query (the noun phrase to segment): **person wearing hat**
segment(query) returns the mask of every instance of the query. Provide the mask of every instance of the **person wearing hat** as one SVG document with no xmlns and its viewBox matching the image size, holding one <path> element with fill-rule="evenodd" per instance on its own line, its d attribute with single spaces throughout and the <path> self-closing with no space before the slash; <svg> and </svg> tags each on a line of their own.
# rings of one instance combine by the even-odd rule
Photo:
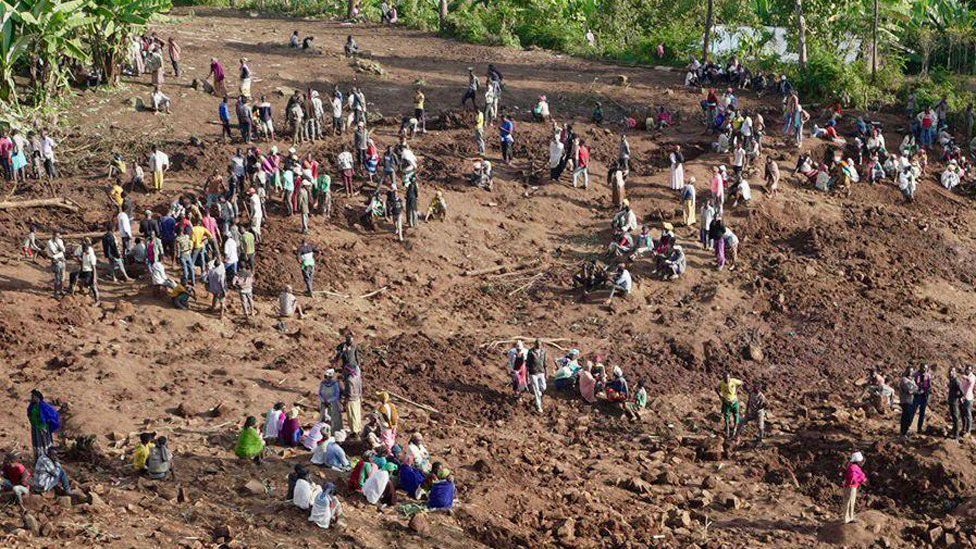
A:
<svg viewBox="0 0 976 549">
<path fill-rule="evenodd" d="M 476 99 L 476 95 L 479 89 L 479 79 L 475 76 L 473 67 L 467 67 L 468 75 L 468 85 L 461 101 L 461 107 L 465 106 L 468 100 L 470 100 L 475 111 L 480 111 Z"/>
<path fill-rule="evenodd" d="M 681 198 L 683 217 L 683 222 L 686 227 L 690 227 L 696 224 L 696 193 L 695 184 L 697 181 L 693 175 L 684 184 L 681 190 Z"/>
<path fill-rule="evenodd" d="M 336 369 L 330 368 L 325 371 L 322 382 L 320 384 L 318 393 L 320 401 L 319 409 L 320 415 L 320 421 L 329 422 L 334 431 L 343 429 L 342 410 L 341 399 L 342 395 L 341 386 L 338 380 Z"/>
<path fill-rule="evenodd" d="M 864 456 L 860 451 L 856 451 L 851 456 L 845 469 L 843 486 L 845 490 L 844 498 L 843 517 L 844 525 L 856 521 L 855 513 L 856 501 L 858 489 L 862 485 L 868 480 L 861 467 L 864 462 Z"/>
</svg>

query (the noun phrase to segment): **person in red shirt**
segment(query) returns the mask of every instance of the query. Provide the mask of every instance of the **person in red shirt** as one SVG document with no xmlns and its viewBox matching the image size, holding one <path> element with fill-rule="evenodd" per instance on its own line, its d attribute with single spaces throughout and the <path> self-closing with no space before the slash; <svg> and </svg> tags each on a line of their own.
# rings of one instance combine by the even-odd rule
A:
<svg viewBox="0 0 976 549">
<path fill-rule="evenodd" d="M 30 483 L 31 475 L 30 471 L 24 465 L 19 462 L 18 457 L 15 452 L 9 452 L 5 454 L 2 465 L 0 483 L 3 491 L 12 490 L 19 502 L 24 494 L 28 493 Z"/>
<path fill-rule="evenodd" d="M 845 473 L 843 486 L 845 490 L 844 515 L 843 520 L 845 524 L 855 521 L 855 509 L 857 493 L 859 487 L 866 482 L 867 478 L 861 468 L 864 458 L 862 452 L 854 452 L 851 457 L 847 465 Z"/>
<path fill-rule="evenodd" d="M 12 158 L 14 146 L 13 141 L 2 131 L 0 131 L 0 168 L 2 168 L 4 178 L 8 181 L 13 180 L 13 169 Z"/>
<path fill-rule="evenodd" d="M 572 179 L 573 187 L 576 188 L 579 176 L 582 175 L 583 179 L 583 188 L 588 189 L 589 179 L 588 167 L 590 156 L 590 151 L 584 140 L 580 137 L 579 142 L 577 162 Z"/>
</svg>

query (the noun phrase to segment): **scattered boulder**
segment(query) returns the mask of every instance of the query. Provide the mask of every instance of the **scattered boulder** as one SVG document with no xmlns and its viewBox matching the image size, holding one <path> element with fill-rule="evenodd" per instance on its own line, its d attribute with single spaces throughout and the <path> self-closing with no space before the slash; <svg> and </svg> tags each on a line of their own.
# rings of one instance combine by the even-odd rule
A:
<svg viewBox="0 0 976 549">
<path fill-rule="evenodd" d="M 243 487 L 243 491 L 248 494 L 255 496 L 267 496 L 267 489 L 264 484 L 260 481 L 255 479 L 250 479 Z"/>
<path fill-rule="evenodd" d="M 677 474 L 670 470 L 663 471 L 656 479 L 655 483 L 659 485 L 677 485 L 680 483 L 680 479 Z"/>
<path fill-rule="evenodd" d="M 618 86 L 629 86 L 629 77 L 626 75 L 616 75 L 614 79 L 614 84 Z"/>
<path fill-rule="evenodd" d="M 213 530 L 212 535 L 215 541 L 222 539 L 225 543 L 231 541 L 234 537 L 234 533 L 232 529 L 229 525 L 224 524 L 217 527 Z"/>
<path fill-rule="evenodd" d="M 731 510 L 735 510 L 740 509 L 742 505 L 741 500 L 737 496 L 730 494 L 723 498 L 723 503 L 726 508 Z"/>
<path fill-rule="evenodd" d="M 428 535 L 430 531 L 430 525 L 426 515 L 427 514 L 422 512 L 414 515 L 409 522 L 409 526 L 410 530 L 419 535 L 424 536 Z"/>
<path fill-rule="evenodd" d="M 746 356 L 751 360 L 757 362 L 761 362 L 765 359 L 764 354 L 762 347 L 760 345 L 753 343 L 748 346 Z"/>
<path fill-rule="evenodd" d="M 381 76 L 385 75 L 386 71 L 378 62 L 365 59 L 358 58 L 353 61 L 351 65 L 356 72 L 363 73 L 369 73 Z"/>
<path fill-rule="evenodd" d="M 24 528 L 29 531 L 35 536 L 40 536 L 40 525 L 36 519 L 30 514 L 24 513 L 23 518 Z"/>
<path fill-rule="evenodd" d="M 568 518 L 563 520 L 560 526 L 556 530 L 556 537 L 561 541 L 565 543 L 571 543 L 575 540 L 576 534 L 576 524 L 574 518 Z"/>
</svg>

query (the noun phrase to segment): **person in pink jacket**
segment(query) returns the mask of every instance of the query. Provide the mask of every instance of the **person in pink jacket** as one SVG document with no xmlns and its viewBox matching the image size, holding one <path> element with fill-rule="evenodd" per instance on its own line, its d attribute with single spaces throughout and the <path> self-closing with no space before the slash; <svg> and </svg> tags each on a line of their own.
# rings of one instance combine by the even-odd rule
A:
<svg viewBox="0 0 976 549">
<path fill-rule="evenodd" d="M 866 482 L 867 478 L 861 468 L 864 461 L 863 454 L 859 451 L 853 453 L 847 465 L 844 477 L 845 500 L 844 507 L 844 524 L 850 523 L 855 521 L 855 511 L 857 492 L 859 487 Z"/>
</svg>

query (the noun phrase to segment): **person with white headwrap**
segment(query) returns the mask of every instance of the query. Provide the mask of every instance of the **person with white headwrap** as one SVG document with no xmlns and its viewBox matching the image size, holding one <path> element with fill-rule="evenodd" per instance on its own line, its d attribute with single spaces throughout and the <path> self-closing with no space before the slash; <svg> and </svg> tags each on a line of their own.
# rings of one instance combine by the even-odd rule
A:
<svg viewBox="0 0 976 549">
<path fill-rule="evenodd" d="M 845 497 L 843 515 L 843 522 L 846 524 L 855 521 L 855 509 L 857 492 L 859 487 L 866 482 L 867 478 L 861 468 L 865 458 L 861 452 L 857 451 L 852 454 L 846 468 L 844 481 Z"/>
</svg>

